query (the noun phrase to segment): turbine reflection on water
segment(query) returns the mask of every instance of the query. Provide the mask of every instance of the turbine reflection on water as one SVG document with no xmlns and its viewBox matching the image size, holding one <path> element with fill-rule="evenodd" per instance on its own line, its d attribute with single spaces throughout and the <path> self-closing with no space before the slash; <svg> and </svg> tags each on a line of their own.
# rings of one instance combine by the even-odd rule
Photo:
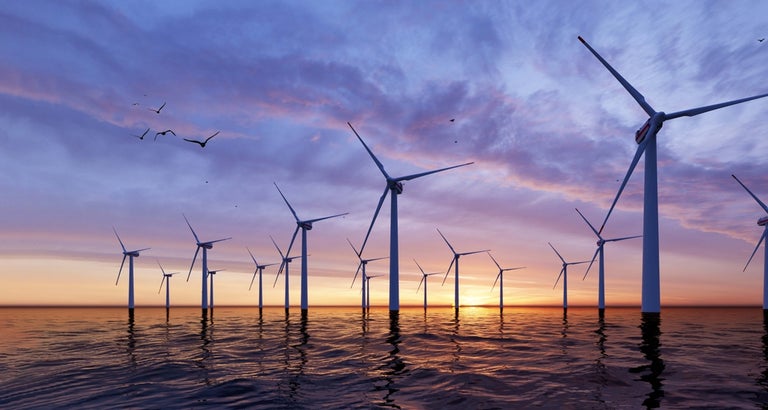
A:
<svg viewBox="0 0 768 410">
<path fill-rule="evenodd" d="M 661 404 L 661 400 L 664 396 L 662 372 L 663 373 L 665 366 L 660 354 L 660 338 L 661 334 L 660 327 L 661 319 L 659 313 L 642 313 L 642 317 L 640 327 L 642 335 L 642 340 L 640 346 L 640 350 L 646 359 L 650 361 L 650 364 L 643 365 L 629 369 L 631 373 L 645 373 L 640 375 L 640 380 L 650 383 L 651 391 L 643 402 L 643 405 L 647 408 L 659 408 Z"/>
</svg>

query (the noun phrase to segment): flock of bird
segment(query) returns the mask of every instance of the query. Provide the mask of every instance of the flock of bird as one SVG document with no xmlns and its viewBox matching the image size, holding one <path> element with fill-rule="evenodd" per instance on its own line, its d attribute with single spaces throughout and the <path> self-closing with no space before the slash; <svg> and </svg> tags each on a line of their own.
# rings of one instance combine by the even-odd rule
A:
<svg viewBox="0 0 768 410">
<path fill-rule="evenodd" d="M 216 131 L 216 132 L 203 140 L 191 139 L 187 138 L 183 138 L 183 140 L 192 143 L 198 144 L 203 149 L 209 141 L 213 138 L 218 135 L 220 131 Z M 158 136 L 164 136 L 170 133 L 173 137 L 178 135 L 171 129 L 166 129 L 162 131 L 157 131 L 154 135 L 153 141 L 157 141 Z M 147 110 L 151 111 L 158 115 L 160 115 L 161 112 L 166 105 L 166 102 L 163 102 L 159 108 L 155 108 L 147 107 Z M 141 135 L 133 134 L 132 136 L 142 140 L 150 133 L 151 129 L 148 127 Z M 136 102 L 131 105 L 137 107 L 141 105 L 140 103 Z"/>
</svg>

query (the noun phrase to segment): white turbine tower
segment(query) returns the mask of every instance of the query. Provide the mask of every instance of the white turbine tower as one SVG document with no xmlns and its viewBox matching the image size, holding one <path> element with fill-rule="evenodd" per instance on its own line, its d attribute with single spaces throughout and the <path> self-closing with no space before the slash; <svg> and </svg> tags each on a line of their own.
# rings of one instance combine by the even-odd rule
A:
<svg viewBox="0 0 768 410">
<path fill-rule="evenodd" d="M 498 281 L 500 287 L 499 294 L 499 304 L 500 310 L 503 310 L 504 303 L 503 298 L 503 274 L 505 271 L 509 271 L 522 269 L 526 268 L 524 267 L 502 268 L 489 251 L 488 253 L 489 257 L 493 260 L 494 264 L 498 267 L 499 271 L 493 284 L 491 291 L 492 291 Z"/>
<path fill-rule="evenodd" d="M 185 215 L 182 215 L 194 236 L 196 243 L 196 249 L 190 268 L 186 282 L 188 282 L 198 254 L 201 248 L 202 250 L 202 277 L 201 306 L 203 310 L 208 309 L 208 295 L 207 284 L 208 266 L 207 251 L 212 249 L 214 243 L 215 243 L 231 239 L 231 237 L 204 242 L 201 242 L 195 232 Z"/>
<path fill-rule="evenodd" d="M 425 311 L 427 308 L 427 277 L 440 274 L 441 272 L 430 273 L 426 273 L 414 258 L 414 261 L 421 272 L 422 273 L 422 277 L 417 288 L 416 292 L 418 293 L 422 283 L 424 284 L 424 299 L 423 304 Z"/>
<path fill-rule="evenodd" d="M 457 253 L 455 250 L 438 228 L 437 230 L 438 232 L 450 249 L 454 256 L 451 262 L 443 280 L 441 286 L 444 285 L 445 281 L 450 273 L 451 268 L 455 263 L 455 282 L 454 286 L 455 300 L 455 309 L 458 310 L 459 308 L 459 260 L 461 256 L 469 255 L 474 254 L 491 251 L 487 249 L 485 250 L 473 251 L 469 252 Z"/>
<path fill-rule="evenodd" d="M 308 268 L 307 251 L 307 231 L 312 229 L 314 222 L 346 215 L 349 213 L 338 214 L 330 216 L 306 220 L 300 220 L 295 211 L 275 182 L 274 184 L 278 190 L 278 191 L 293 215 L 296 221 L 297 226 L 294 232 L 286 254 L 290 254 L 291 249 L 299 229 L 301 229 L 302 234 L 301 239 L 302 243 L 301 264 L 301 307 L 302 311 L 306 311 L 308 308 L 308 276 L 307 272 Z"/>
<path fill-rule="evenodd" d="M 270 235 L 270 238 L 278 251 L 281 257 L 281 262 L 273 287 L 275 287 L 281 273 L 285 269 L 285 307 L 286 313 L 290 307 L 289 302 L 289 265 L 292 260 L 302 256 L 298 256 L 290 257 L 287 253 L 283 254 L 281 250 L 272 237 Z"/>
<path fill-rule="evenodd" d="M 591 267 L 595 260 L 599 254 L 598 296 L 598 306 L 599 312 L 604 312 L 605 306 L 604 265 L 604 244 L 608 242 L 614 242 L 637 238 L 642 237 L 642 235 L 609 239 L 604 239 L 601 234 L 576 207 L 577 212 L 595 234 L 598 238 L 596 251 L 591 260 L 585 273 L 584 278 L 585 279 Z"/>
<path fill-rule="evenodd" d="M 376 157 L 350 123 L 348 122 L 349 126 L 363 145 L 385 178 L 386 182 L 385 189 L 380 199 L 365 238 L 361 247 L 362 252 L 387 194 L 391 191 L 390 241 L 389 304 L 389 311 L 399 311 L 399 259 L 398 236 L 398 228 L 397 195 L 401 194 L 403 190 L 403 182 L 439 172 L 472 164 L 472 162 L 420 173 L 398 177 L 392 177 L 387 173 L 382 164 Z"/>
<path fill-rule="evenodd" d="M 179 272 L 166 273 L 158 260 L 158 265 L 160 268 L 163 276 L 158 293 L 159 294 L 162 290 L 164 283 L 166 288 L 165 303 L 166 309 L 170 309 L 170 278 Z"/>
<path fill-rule="evenodd" d="M 127 257 L 129 260 L 129 268 L 128 309 L 132 311 L 134 308 L 134 264 L 133 257 L 140 257 L 140 252 L 150 249 L 151 248 L 147 248 L 129 251 L 125 247 L 115 228 L 113 226 L 113 230 L 121 246 L 122 250 L 123 256 L 115 285 L 118 285 L 124 263 Z"/>
<path fill-rule="evenodd" d="M 662 112 L 656 111 L 646 102 L 645 97 L 641 94 L 628 82 L 579 35 L 579 39 L 589 50 L 620 83 L 629 93 L 650 118 L 635 132 L 635 140 L 638 145 L 636 152 L 623 181 L 601 227 L 597 232 L 601 233 L 612 211 L 641 156 L 645 153 L 644 186 L 643 241 L 642 286 L 642 306 L 641 311 L 645 313 L 660 313 L 659 238 L 658 211 L 657 160 L 656 136 L 665 121 L 685 116 L 690 117 L 714 110 L 768 96 L 768 93 L 741 99 L 677 112 L 669 114 Z"/>
<path fill-rule="evenodd" d="M 763 241 L 766 240 L 766 243 L 764 247 L 764 270 L 763 293 L 763 307 L 764 313 L 768 311 L 768 240 L 765 239 L 768 235 L 768 206 L 763 202 L 742 183 L 733 173 L 732 176 L 755 200 L 762 208 L 766 213 L 766 215 L 758 219 L 757 224 L 759 226 L 763 226 L 764 230 L 756 246 L 743 270 L 745 271 Z"/>
<path fill-rule="evenodd" d="M 263 270 L 267 267 L 277 265 L 277 263 L 268 264 L 262 265 L 259 264 L 254 256 L 251 251 L 247 248 L 248 252 L 256 266 L 251 282 L 249 286 L 249 291 L 251 290 L 252 286 L 258 272 L 259 281 L 258 284 L 259 295 L 258 300 L 258 304 L 260 311 L 263 307 L 263 293 L 262 280 Z"/>
<path fill-rule="evenodd" d="M 357 250 L 347 237 L 348 244 L 349 243 L 359 260 L 359 263 L 350 288 L 352 288 L 356 280 L 356 279 L 362 268 L 362 274 L 361 278 L 362 282 L 362 300 L 361 304 L 363 309 L 366 308 L 367 300 L 367 291 L 366 286 L 368 277 L 366 273 L 366 267 L 368 262 L 379 260 L 386 259 L 386 257 L 375 258 L 371 259 L 364 259 L 361 257 L 361 253 L 357 251 Z"/>
<path fill-rule="evenodd" d="M 563 277 L 563 308 L 567 310 L 567 267 L 570 265 L 582 264 L 590 262 L 588 261 L 570 262 L 566 262 L 564 259 L 551 243 L 548 243 L 549 245 L 554 251 L 562 262 L 562 268 L 559 274 L 553 287 L 554 290 L 556 286 L 561 277 Z"/>
</svg>

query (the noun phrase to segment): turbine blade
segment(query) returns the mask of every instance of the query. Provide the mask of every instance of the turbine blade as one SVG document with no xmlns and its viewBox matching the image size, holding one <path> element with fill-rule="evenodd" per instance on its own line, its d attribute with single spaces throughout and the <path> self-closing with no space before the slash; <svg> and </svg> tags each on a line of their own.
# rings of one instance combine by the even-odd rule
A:
<svg viewBox="0 0 768 410">
<path fill-rule="evenodd" d="M 252 253 L 248 247 L 246 247 L 246 248 L 254 263 L 257 267 L 259 266 L 257 261 Z"/>
<path fill-rule="evenodd" d="M 732 176 L 755 200 L 763 209 L 767 214 L 768 212 L 768 206 L 764 203 L 750 190 L 733 174 L 732 175 Z"/>
<path fill-rule="evenodd" d="M 121 272 L 124 265 L 125 260 L 127 256 L 128 255 L 124 255 L 122 260 L 117 278 L 115 284 L 117 286 L 119 281 L 120 275 L 121 277 Z"/>
<path fill-rule="evenodd" d="M 145 248 L 136 250 L 129 251 L 132 253 L 136 253 L 145 251 L 150 249 L 152 248 Z"/>
<path fill-rule="evenodd" d="M 254 272 L 252 279 L 249 286 L 249 292 L 252 288 L 252 286 L 254 282 L 256 276 L 258 272 L 258 267 Z"/>
<path fill-rule="evenodd" d="M 436 228 L 441 237 L 443 238 L 446 243 L 447 244 L 454 255 L 456 255 L 456 253 L 454 249 L 449 242 L 441 232 L 439 229 L 440 228 Z"/>
<path fill-rule="evenodd" d="M 285 259 L 285 255 L 284 255 L 279 247 L 271 236 L 270 234 L 270 238 L 272 242 L 278 251 L 280 255 L 283 260 Z M 281 263 L 280 271 L 282 271 L 282 265 Z"/>
<path fill-rule="evenodd" d="M 696 108 L 681 111 L 669 114 L 665 114 L 665 120 L 667 120 L 685 116 L 691 117 L 697 115 L 714 110 L 749 101 L 766 97 L 768 93 L 754 96 L 712 105 Z"/>
<path fill-rule="evenodd" d="M 578 209 L 579 208 L 575 208 L 576 211 L 587 224 L 598 237 L 602 239 L 600 235 L 596 229 L 594 227 L 587 219 Z"/>
<path fill-rule="evenodd" d="M 162 266 L 159 261 L 158 259 L 157 261 L 158 265 L 160 268 L 163 275 L 165 276 L 166 273 L 165 272 Z"/>
<path fill-rule="evenodd" d="M 298 224 L 296 228 L 294 231 L 291 241 L 290 241 L 288 249 L 286 253 L 286 257 L 290 257 L 290 252 L 294 243 L 296 237 L 300 228 Z"/>
<path fill-rule="evenodd" d="M 495 259 L 491 254 L 490 252 L 491 251 L 487 252 L 489 256 L 493 261 L 497 267 L 501 270 L 502 269 L 501 267 Z"/>
<path fill-rule="evenodd" d="M 127 252 L 127 251 L 117 232 L 113 225 L 113 230 L 120 244 L 123 251 L 123 252 Z"/>
<path fill-rule="evenodd" d="M 490 251 L 491 250 L 481 250 L 477 251 L 474 251 L 461 253 L 457 254 L 460 256 L 464 256 L 473 254 L 482 253 Z"/>
<path fill-rule="evenodd" d="M 276 284 L 283 269 L 283 266 L 287 263 L 284 261 L 281 265 L 276 276 L 276 278 L 273 284 L 273 288 L 276 287 Z"/>
<path fill-rule="evenodd" d="M 510 271 L 524 269 L 527 267 L 514 267 L 512 268 L 507 268 L 501 270 L 503 271 Z"/>
<path fill-rule="evenodd" d="M 413 259 L 419 269 L 423 275 L 426 275 L 425 271 L 422 268 L 415 259 Z"/>
<path fill-rule="evenodd" d="M 205 242 L 205 244 L 211 244 L 228 240 L 230 240 L 233 238 L 231 237 L 226 237 L 228 238 L 224 238 L 211 241 Z"/>
<path fill-rule="evenodd" d="M 420 289 L 421 285 L 424 281 L 426 277 L 426 275 L 423 275 L 417 287 L 417 288 L 416 292 L 417 294 Z"/>
<path fill-rule="evenodd" d="M 365 143 L 358 133 L 353 127 L 350 122 L 346 122 L 363 145 L 366 150 L 374 161 L 380 170 L 387 180 L 391 179 L 384 168 L 382 164 Z"/>
<path fill-rule="evenodd" d="M 556 286 L 559 281 L 559 280 L 563 274 L 565 270 L 565 267 L 563 267 L 560 272 L 553 287 L 554 290 Z"/>
<path fill-rule="evenodd" d="M 356 272 L 353 278 L 353 282 L 351 283 L 350 288 L 352 288 L 360 271 L 363 264 L 362 260 L 358 265 Z"/>
<path fill-rule="evenodd" d="M 354 252 L 358 258 L 359 259 L 361 259 L 361 255 L 354 246 L 348 238 L 347 239 L 346 237 L 347 241 L 352 248 Z"/>
<path fill-rule="evenodd" d="M 200 249 L 200 246 L 197 246 L 195 254 L 194 254 L 193 258 L 189 271 L 188 276 L 186 280 L 188 282 L 190 278 L 191 274 L 193 268 L 198 254 Z"/>
<path fill-rule="evenodd" d="M 759 240 L 747 263 L 744 268 L 743 271 L 745 273 L 746 269 L 765 238 L 766 236 L 766 231 L 764 231 Z"/>
<path fill-rule="evenodd" d="M 350 214 L 347 212 L 345 213 L 343 213 L 329 216 L 303 221 L 304 222 L 313 223 L 315 222 L 324 220 L 338 217 Z"/>
<path fill-rule="evenodd" d="M 598 236 L 602 232 L 613 210 L 634 170 L 648 143 L 650 139 L 646 137 L 638 146 L 637 150 L 623 181 L 609 210 L 598 232 Z M 650 129 L 645 135 L 649 135 L 651 130 Z"/>
<path fill-rule="evenodd" d="M 441 286 L 443 286 L 453 266 L 454 262 L 456 262 L 456 257 L 455 255 L 450 264 L 443 280 Z"/>
<path fill-rule="evenodd" d="M 300 221 L 295 211 L 281 191 L 275 181 L 273 183 L 289 208 L 295 219 L 297 223 L 298 222 Z"/>
<path fill-rule="evenodd" d="M 183 213 L 183 216 L 187 224 L 192 232 L 195 239 L 197 243 L 200 243 L 199 239 L 191 225 L 185 215 Z"/>
<path fill-rule="evenodd" d="M 434 170 L 415 174 L 413 174 L 401 177 L 395 178 L 394 181 L 398 182 L 402 181 L 406 181 L 422 177 L 428 175 L 448 170 L 469 165 L 473 164 L 475 162 L 470 162 Z"/>
<path fill-rule="evenodd" d="M 389 191 L 389 186 L 387 185 L 380 199 L 375 212 L 368 230 L 360 250 L 360 255 L 364 249 L 370 234 L 378 215 L 384 201 Z"/>
<path fill-rule="evenodd" d="M 563 263 L 567 263 L 566 262 L 556 249 L 554 247 L 551 243 L 548 242 L 549 246 L 554 250 L 557 255 L 561 260 Z"/>
<path fill-rule="evenodd" d="M 158 295 L 161 291 L 164 283 L 167 278 L 165 275 L 164 275 L 161 281 L 160 287 L 158 291 Z"/>
<path fill-rule="evenodd" d="M 590 262 L 590 263 L 587 268 L 584 275 L 583 280 L 585 280 L 594 262 L 600 251 L 600 246 L 598 246 L 595 253 L 594 253 L 593 257 Z"/>
<path fill-rule="evenodd" d="M 366 261 L 368 262 L 380 260 L 387 259 L 390 257 L 378 257 L 380 258 L 367 259 Z"/>
<path fill-rule="evenodd" d="M 609 239 L 605 240 L 605 242 L 614 242 L 626 240 L 630 239 L 639 238 L 643 236 L 641 235 L 637 235 L 633 236 L 625 237 Z"/>
<path fill-rule="evenodd" d="M 500 269 L 499 273 L 498 273 L 496 278 L 492 286 L 491 290 L 492 292 L 495 287 L 496 282 L 497 283 L 500 278 L 502 274 L 503 270 Z"/>
<path fill-rule="evenodd" d="M 580 36 L 578 38 L 589 50 L 620 83 L 629 93 L 646 113 L 649 117 L 655 115 L 655 110 L 646 102 L 644 96 L 639 92 L 625 79 L 598 53 Z"/>
</svg>

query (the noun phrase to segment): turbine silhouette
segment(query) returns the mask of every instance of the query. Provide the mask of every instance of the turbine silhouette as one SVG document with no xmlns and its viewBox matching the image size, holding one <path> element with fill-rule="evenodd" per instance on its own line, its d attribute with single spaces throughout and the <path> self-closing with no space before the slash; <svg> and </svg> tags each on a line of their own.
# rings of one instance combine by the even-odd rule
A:
<svg viewBox="0 0 768 410">
<path fill-rule="evenodd" d="M 183 216 L 195 239 L 196 243 L 196 249 L 189 271 L 188 276 L 186 281 L 188 282 L 198 254 L 202 248 L 202 272 L 201 276 L 202 280 L 201 293 L 202 293 L 201 300 L 201 306 L 203 310 L 208 309 L 208 295 L 207 284 L 208 266 L 207 251 L 212 249 L 214 243 L 215 243 L 231 239 L 231 237 L 211 241 L 201 242 L 185 215 Z"/>
<path fill-rule="evenodd" d="M 469 252 L 457 253 L 455 250 L 438 228 L 437 230 L 440 235 L 444 240 L 450 249 L 454 256 L 449 266 L 442 283 L 443 286 L 450 272 L 451 268 L 455 263 L 455 282 L 454 289 L 455 297 L 454 306 L 457 311 L 459 308 L 459 260 L 461 256 L 469 255 L 474 254 L 491 251 L 487 249 L 485 250 L 473 251 Z"/>
<path fill-rule="evenodd" d="M 127 251 L 115 228 L 113 226 L 113 230 L 121 246 L 123 257 L 115 284 L 117 287 L 126 258 L 129 258 L 129 273 L 128 306 L 129 310 L 134 310 L 134 264 L 133 257 L 140 257 L 140 252 L 151 248 L 146 248 L 135 250 Z"/>
<path fill-rule="evenodd" d="M 764 227 L 763 233 L 759 239 L 755 248 L 742 271 L 745 271 L 763 241 L 766 240 L 764 248 L 764 269 L 763 292 L 763 308 L 764 312 L 768 311 L 768 240 L 765 239 L 768 235 L 768 206 L 763 202 L 742 183 L 733 173 L 732 176 L 752 197 L 766 213 L 766 215 L 758 219 L 757 225 Z"/>
<path fill-rule="evenodd" d="M 588 261 L 570 262 L 566 262 L 564 258 L 560 254 L 550 242 L 549 245 L 557 255 L 562 262 L 562 268 L 559 274 L 553 287 L 554 289 L 562 276 L 563 280 L 563 308 L 566 309 L 568 304 L 567 299 L 567 267 L 570 265 L 582 264 L 590 262 Z"/>
</svg>

